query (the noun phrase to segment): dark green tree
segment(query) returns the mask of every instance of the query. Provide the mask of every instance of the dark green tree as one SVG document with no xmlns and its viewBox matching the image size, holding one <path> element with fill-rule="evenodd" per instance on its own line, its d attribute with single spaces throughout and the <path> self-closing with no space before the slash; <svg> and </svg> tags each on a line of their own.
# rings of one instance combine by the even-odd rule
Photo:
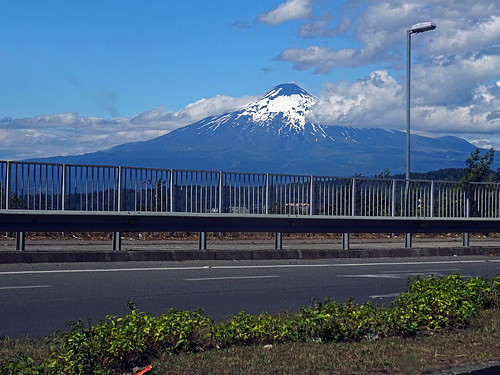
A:
<svg viewBox="0 0 500 375">
<path fill-rule="evenodd" d="M 480 155 L 480 149 L 478 148 L 472 152 L 470 157 L 466 159 L 465 164 L 466 165 L 465 169 L 466 175 L 462 178 L 462 182 L 493 182 L 497 180 L 496 175 L 491 169 L 491 165 L 494 160 L 494 149 L 492 148 L 483 155 Z"/>
<path fill-rule="evenodd" d="M 390 170 L 386 168 L 385 170 L 376 176 L 376 178 L 382 179 L 386 179 L 391 177 L 390 172 Z"/>
</svg>

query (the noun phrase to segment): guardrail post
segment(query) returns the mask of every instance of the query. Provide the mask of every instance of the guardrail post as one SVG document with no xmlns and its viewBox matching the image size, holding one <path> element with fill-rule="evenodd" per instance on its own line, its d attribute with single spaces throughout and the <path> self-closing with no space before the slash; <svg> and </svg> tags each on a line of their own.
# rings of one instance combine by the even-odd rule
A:
<svg viewBox="0 0 500 375">
<path fill-rule="evenodd" d="M 17 232 L 16 235 L 16 250 L 23 251 L 25 250 L 25 232 Z"/>
<path fill-rule="evenodd" d="M 349 233 L 342 233 L 342 249 L 345 250 L 349 250 L 350 246 L 349 239 Z"/>
<path fill-rule="evenodd" d="M 405 216 L 408 217 L 410 216 L 410 181 L 406 179 L 405 194 Z M 412 234 L 410 233 L 405 233 L 405 242 L 404 244 L 405 248 L 411 248 L 412 246 Z"/>
<path fill-rule="evenodd" d="M 470 189 L 471 185 L 468 181 L 465 187 L 465 217 L 469 218 L 470 216 Z M 470 246 L 470 242 L 469 233 L 463 233 L 463 247 L 468 247 Z"/>
<path fill-rule="evenodd" d="M 411 248 L 412 246 L 412 234 L 410 233 L 405 233 L 405 245 L 404 243 L 405 248 Z"/>
<path fill-rule="evenodd" d="M 207 243 L 206 236 L 206 232 L 199 232 L 198 242 L 198 246 L 199 250 L 207 250 Z"/>
<path fill-rule="evenodd" d="M 276 232 L 275 235 L 275 239 L 274 237 L 275 243 L 275 250 L 282 250 L 282 233 L 280 232 Z"/>
<path fill-rule="evenodd" d="M 113 244 L 112 242 L 113 251 L 120 251 L 121 249 L 121 232 L 113 232 L 112 240 Z"/>
</svg>

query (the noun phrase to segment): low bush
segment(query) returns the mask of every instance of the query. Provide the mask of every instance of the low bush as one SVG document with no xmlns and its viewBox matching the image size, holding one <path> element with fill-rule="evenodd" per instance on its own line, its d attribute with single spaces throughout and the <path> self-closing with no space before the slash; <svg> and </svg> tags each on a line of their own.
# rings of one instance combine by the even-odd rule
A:
<svg viewBox="0 0 500 375">
<path fill-rule="evenodd" d="M 444 277 L 418 277 L 408 282 L 408 291 L 396 298 L 388 308 L 373 306 L 369 303 L 358 305 L 351 298 L 343 303 L 337 303 L 329 299 L 317 301 L 295 313 L 249 315 L 243 312 L 216 323 L 199 309 L 191 312 L 171 309 L 167 313 L 156 317 L 138 310 L 135 304 L 129 303 L 130 313 L 121 318 L 110 316 L 94 325 L 89 322 L 77 322 L 72 324 L 69 332 L 57 332 L 50 338 L 51 348 L 49 358 L 38 364 L 28 355 L 21 353 L 17 359 L 1 364 L 0 375 L 37 374 L 113 374 L 131 372 L 134 367 L 149 364 L 151 359 L 160 355 L 200 351 L 231 346 L 271 344 L 290 342 L 332 342 L 371 339 L 394 335 L 407 336 L 467 327 L 480 310 L 500 307 L 500 277 L 463 279 L 458 273 Z"/>
<path fill-rule="evenodd" d="M 73 324 L 70 332 L 62 332 L 54 336 L 54 348 L 51 358 L 44 364 L 51 374 L 107 374 L 112 373 L 108 369 L 123 371 L 130 371 L 136 366 L 145 365 L 160 352 L 177 353 L 183 351 L 191 351 L 196 350 L 194 337 L 212 321 L 208 318 L 203 316 L 201 309 L 190 312 L 171 309 L 165 314 L 155 317 L 150 314 L 138 311 L 136 304 L 128 303 L 131 310 L 129 314 L 121 318 L 109 316 L 104 320 L 95 325 L 85 324 L 78 322 Z"/>
<path fill-rule="evenodd" d="M 500 280 L 498 276 L 492 279 L 478 277 L 464 280 L 459 274 L 453 274 L 446 277 L 429 276 L 425 278 L 417 277 L 409 282 L 407 291 L 396 298 L 392 303 L 389 315 L 390 323 L 396 333 L 407 335 L 453 328 L 464 328 L 470 323 L 470 319 L 478 313 L 479 309 L 484 308 L 499 307 Z"/>
</svg>

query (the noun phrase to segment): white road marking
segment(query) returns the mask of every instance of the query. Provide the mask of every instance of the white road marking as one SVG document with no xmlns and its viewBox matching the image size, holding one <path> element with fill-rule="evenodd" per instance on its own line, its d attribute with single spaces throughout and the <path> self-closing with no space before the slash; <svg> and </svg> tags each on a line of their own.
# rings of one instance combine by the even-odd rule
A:
<svg viewBox="0 0 500 375">
<path fill-rule="evenodd" d="M 120 268 L 98 269 L 79 269 L 57 270 L 41 270 L 19 271 L 6 271 L 0 272 L 1 275 L 36 274 L 51 274 L 74 273 L 88 273 L 111 272 L 140 272 L 163 271 L 207 270 L 208 269 L 275 269 L 298 268 L 319 268 L 329 267 L 333 268 L 348 267 L 389 266 L 424 265 L 440 265 L 486 263 L 500 262 L 500 260 L 453 260 L 451 261 L 433 261 L 427 262 L 423 261 L 411 262 L 390 262 L 368 263 L 344 263 L 322 264 L 288 264 L 266 265 L 243 265 L 221 266 L 208 266 L 186 267 L 168 267 L 134 268 Z M 428 272 L 433 272 L 430 269 Z"/>
<path fill-rule="evenodd" d="M 426 271 L 416 270 L 408 270 L 396 271 L 390 270 L 392 271 L 381 271 L 381 273 L 389 273 L 393 274 L 404 273 L 416 273 L 421 274 Z M 455 271 L 459 271 L 459 269 L 457 268 L 449 268 L 445 269 L 432 269 L 433 274 L 434 273 L 437 272 L 444 272 Z"/>
<path fill-rule="evenodd" d="M 0 290 L 9 290 L 21 289 L 25 289 L 44 288 L 50 288 L 53 286 L 49 285 L 33 285 L 29 286 L 18 286 L 4 287 L 0 287 Z"/>
<path fill-rule="evenodd" d="M 410 277 L 434 275 L 437 276 L 448 276 L 441 271 L 458 271 L 458 269 L 433 269 L 431 270 L 419 271 L 415 270 L 401 271 L 382 271 L 376 274 L 353 274 L 337 275 L 337 277 L 358 278 L 370 278 L 393 279 L 402 279 Z M 466 275 L 462 277 L 467 277 Z"/>
<path fill-rule="evenodd" d="M 401 274 L 397 275 L 391 274 L 357 274 L 353 275 L 339 275 L 336 277 L 353 278 L 372 278 L 391 279 L 401 279 L 405 278 L 406 275 Z"/>
<path fill-rule="evenodd" d="M 398 297 L 401 293 L 392 293 L 390 294 L 380 295 L 376 295 L 368 296 L 372 299 L 392 298 L 394 298 Z"/>
<path fill-rule="evenodd" d="M 280 278 L 280 276 L 276 275 L 270 275 L 268 276 L 251 276 L 231 277 L 220 277 L 200 278 L 196 278 L 184 279 L 187 281 L 202 281 L 221 280 L 227 280 L 248 279 L 259 279 L 276 278 Z"/>
</svg>

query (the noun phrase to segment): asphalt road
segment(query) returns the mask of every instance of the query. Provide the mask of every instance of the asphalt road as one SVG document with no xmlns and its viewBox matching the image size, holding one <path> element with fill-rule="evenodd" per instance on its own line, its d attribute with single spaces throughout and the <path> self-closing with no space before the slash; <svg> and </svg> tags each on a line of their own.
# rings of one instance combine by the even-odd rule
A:
<svg viewBox="0 0 500 375">
<path fill-rule="evenodd" d="M 155 314 L 166 312 L 168 308 L 187 309 L 203 308 L 206 315 L 218 319 L 243 311 L 254 314 L 265 312 L 274 313 L 285 310 L 296 310 L 311 303 L 311 298 L 323 299 L 328 296 L 339 303 L 352 296 L 359 304 L 369 300 L 376 304 L 389 304 L 394 297 L 405 290 L 408 277 L 431 274 L 442 275 L 458 272 L 465 276 L 495 275 L 500 273 L 500 257 L 456 257 L 434 258 L 374 259 L 337 259 L 316 261 L 294 260 L 268 261 L 207 261 L 173 262 L 58 264 L 0 264 L 0 335 L 17 338 L 25 335 L 31 337 L 42 336 L 66 327 L 67 322 L 90 318 L 94 323 L 108 315 L 124 315 L 128 312 L 127 301 L 133 301 L 138 304 L 140 309 Z"/>
</svg>

